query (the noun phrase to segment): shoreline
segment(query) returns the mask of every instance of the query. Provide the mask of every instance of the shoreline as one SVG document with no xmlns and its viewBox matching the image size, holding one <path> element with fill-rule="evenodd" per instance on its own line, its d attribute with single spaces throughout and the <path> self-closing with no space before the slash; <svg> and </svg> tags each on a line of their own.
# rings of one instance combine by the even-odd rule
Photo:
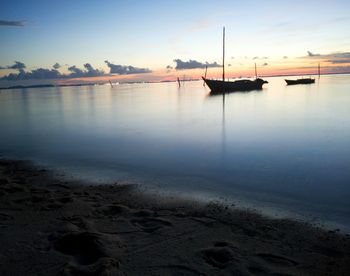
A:
<svg viewBox="0 0 350 276">
<path fill-rule="evenodd" d="M 269 218 L 260 214 L 214 202 L 208 203 L 168 196 L 147 195 L 139 191 L 132 185 L 85 185 L 81 182 L 58 179 L 50 171 L 37 167 L 26 161 L 16 161 L 0 159 L 0 259 L 0 275 L 7 275 L 164 275 L 233 275 L 343 275 L 350 274 L 350 235 L 340 233 L 336 230 L 329 231 L 305 222 L 288 219 Z"/>
<path fill-rule="evenodd" d="M 44 169 L 51 172 L 52 177 L 61 181 L 82 183 L 83 186 L 104 184 L 108 185 L 116 183 L 124 185 L 134 185 L 138 187 L 143 195 L 149 195 L 158 198 L 170 198 L 175 197 L 180 200 L 201 202 L 203 204 L 211 202 L 215 202 L 219 204 L 240 209 L 248 210 L 253 213 L 257 213 L 267 217 L 279 219 L 288 219 L 305 222 L 311 225 L 328 230 L 338 229 L 343 234 L 350 234 L 350 223 L 344 222 L 344 216 L 339 219 L 327 218 L 323 216 L 323 211 L 327 211 L 327 205 L 323 204 L 316 205 L 313 203 L 309 205 L 296 199 L 284 198 L 266 193 L 258 193 L 251 197 L 251 191 L 247 191 L 238 189 L 232 195 L 228 196 L 224 193 L 215 193 L 207 190 L 200 194 L 197 190 L 173 189 L 168 187 L 164 188 L 159 183 L 152 186 L 152 182 L 139 177 L 131 180 L 114 180 L 119 176 L 113 177 L 109 176 L 109 171 L 99 173 L 99 176 L 93 175 L 88 176 L 83 173 L 74 173 L 67 167 L 57 167 L 56 165 L 38 161 L 23 159 L 17 157 L 5 156 L 0 157 L 0 159 L 15 161 L 27 160 L 33 167 Z M 180 180 L 184 183 L 186 181 Z M 298 206 L 297 208 L 291 206 Z M 108 177 L 103 176 L 108 175 Z"/>
</svg>

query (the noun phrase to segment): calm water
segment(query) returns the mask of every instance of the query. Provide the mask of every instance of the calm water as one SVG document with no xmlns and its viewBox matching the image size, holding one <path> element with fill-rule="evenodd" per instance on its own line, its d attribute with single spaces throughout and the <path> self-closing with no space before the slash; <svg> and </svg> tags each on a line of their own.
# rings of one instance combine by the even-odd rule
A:
<svg viewBox="0 0 350 276">
<path fill-rule="evenodd" d="M 202 82 L 188 82 L 179 89 L 176 83 L 120 85 L 113 88 L 108 86 L 51 88 L 12 90 L 0 91 L 0 152 L 3 156 L 29 159 L 62 170 L 71 175 L 95 181 L 121 181 L 141 183 L 152 190 L 169 191 L 196 197 L 222 198 L 271 212 L 284 212 L 289 215 L 298 216 L 339 224 L 350 228 L 350 75 L 321 76 L 320 82 L 310 85 L 286 86 L 282 78 L 270 78 L 263 91 L 231 94 L 224 96 L 208 96 L 208 89 L 202 86 Z"/>
</svg>

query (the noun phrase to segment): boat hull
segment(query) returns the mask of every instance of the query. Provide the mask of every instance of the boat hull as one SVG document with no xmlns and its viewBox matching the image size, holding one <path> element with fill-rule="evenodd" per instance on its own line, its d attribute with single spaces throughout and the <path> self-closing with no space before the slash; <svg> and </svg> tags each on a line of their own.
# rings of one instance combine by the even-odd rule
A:
<svg viewBox="0 0 350 276">
<path fill-rule="evenodd" d="M 211 93 L 222 93 L 227 92 L 244 91 L 261 90 L 264 83 L 268 83 L 268 82 L 261 79 L 251 80 L 239 80 L 231 82 L 228 81 L 212 80 L 202 77 L 204 81 L 211 90 Z"/>
<path fill-rule="evenodd" d="M 315 83 L 315 79 L 309 78 L 303 78 L 305 79 L 289 80 L 285 79 L 285 80 L 288 86 L 289 85 L 305 84 L 308 84 Z"/>
</svg>

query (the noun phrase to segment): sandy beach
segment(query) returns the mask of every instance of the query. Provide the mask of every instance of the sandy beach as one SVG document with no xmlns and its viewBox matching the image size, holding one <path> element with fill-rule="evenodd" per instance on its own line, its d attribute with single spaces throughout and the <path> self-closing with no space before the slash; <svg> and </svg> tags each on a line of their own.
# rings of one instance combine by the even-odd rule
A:
<svg viewBox="0 0 350 276">
<path fill-rule="evenodd" d="M 20 161 L 0 160 L 0 275 L 7 275 L 350 275 L 350 239 L 349 235 L 323 229 L 301 222 L 285 219 L 272 219 L 249 211 L 214 203 L 203 203 L 173 198 L 144 195 L 133 185 L 90 185 L 57 179 L 50 171 L 35 167 L 28 162 Z"/>
</svg>

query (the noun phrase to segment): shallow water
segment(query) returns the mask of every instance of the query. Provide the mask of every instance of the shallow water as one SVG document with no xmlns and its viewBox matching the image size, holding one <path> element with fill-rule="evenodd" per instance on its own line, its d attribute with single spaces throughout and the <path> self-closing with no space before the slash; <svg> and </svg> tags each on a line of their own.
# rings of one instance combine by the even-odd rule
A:
<svg viewBox="0 0 350 276">
<path fill-rule="evenodd" d="M 174 83 L 136 84 L 125 84 L 114 87 L 104 86 L 48 88 L 36 88 L 17 90 L 1 90 L 0 95 L 0 152 L 3 156 L 27 159 L 62 170 L 71 175 L 93 181 L 116 181 L 141 183 L 152 190 L 169 191 L 196 197 L 217 197 L 276 213 L 283 212 L 293 216 L 302 216 L 350 228 L 350 75 L 323 76 L 314 84 L 308 85 L 286 86 L 282 77 L 267 78 L 269 82 L 263 90 L 246 93 L 232 93 L 225 96 L 209 96 L 207 88 L 200 82 L 187 82 L 180 88 Z"/>
</svg>

